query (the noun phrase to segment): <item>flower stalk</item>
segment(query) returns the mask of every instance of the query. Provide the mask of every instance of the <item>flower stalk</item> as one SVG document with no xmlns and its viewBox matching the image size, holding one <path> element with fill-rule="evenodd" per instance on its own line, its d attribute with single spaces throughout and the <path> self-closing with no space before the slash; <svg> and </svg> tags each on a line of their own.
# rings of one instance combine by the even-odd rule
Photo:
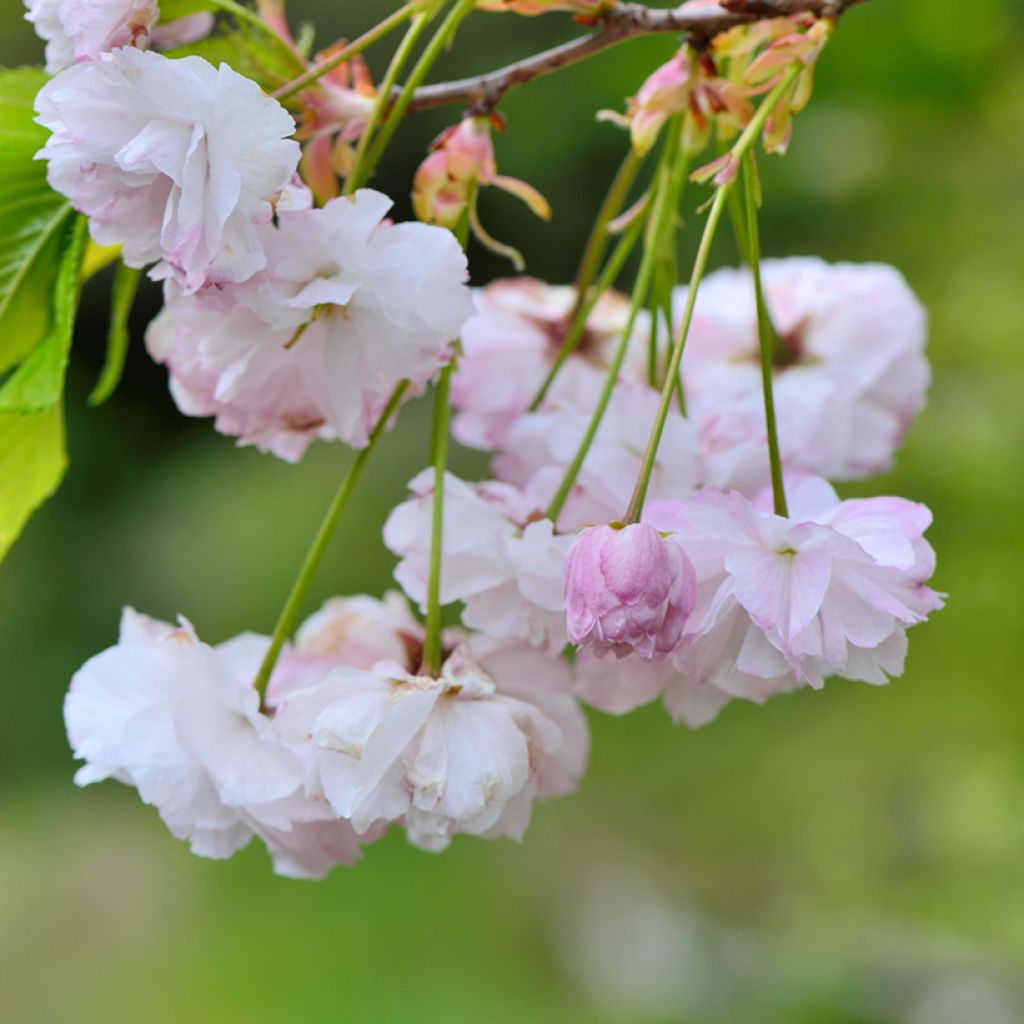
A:
<svg viewBox="0 0 1024 1024">
<path fill-rule="evenodd" d="M 383 38 L 410 18 L 416 12 L 414 4 L 406 4 L 349 44 L 293 80 L 287 83 L 273 93 L 273 97 L 282 102 L 296 95 L 336 68 Z"/>
<path fill-rule="evenodd" d="M 657 188 L 651 213 L 642 261 L 633 290 L 626 324 L 608 368 L 604 385 L 581 443 L 547 511 L 547 517 L 556 523 L 574 485 L 599 429 L 618 380 L 640 311 L 646 304 L 658 263 L 661 241 L 672 224 L 675 210 L 675 197 L 672 186 L 676 179 L 673 169 L 678 154 L 679 132 L 674 130 L 668 137 L 659 163 Z"/>
<path fill-rule="evenodd" d="M 424 10 L 416 14 L 394 54 L 379 88 L 375 102 L 359 140 L 352 168 L 346 180 L 344 194 L 349 195 L 365 183 L 369 176 L 366 161 L 370 143 L 387 110 L 396 83 L 420 37 L 435 14 L 433 10 Z"/>
<path fill-rule="evenodd" d="M 333 499 L 317 532 L 279 616 L 272 635 L 270 644 L 255 680 L 254 687 L 263 700 L 275 666 L 285 643 L 293 631 L 309 588 L 364 469 L 388 423 L 400 405 L 408 386 L 407 382 L 401 382 L 393 393 L 369 439 L 367 446 L 358 452 Z"/>
<path fill-rule="evenodd" d="M 409 78 L 392 104 L 376 138 L 370 147 L 363 173 L 368 176 L 377 164 L 406 113 L 415 93 L 446 46 L 450 44 L 462 22 L 473 10 L 476 0 L 457 0 L 417 61 Z"/>
<path fill-rule="evenodd" d="M 803 69 L 803 63 L 795 62 L 784 73 L 763 101 L 729 152 L 718 176 L 719 183 L 713 196 L 708 216 L 693 267 L 682 321 L 671 351 L 660 403 L 631 501 L 624 517 L 624 523 L 634 523 L 640 521 L 658 450 L 673 399 L 685 344 L 693 318 L 698 289 L 705 273 L 712 243 L 736 180 L 736 170 L 759 136 L 775 106 Z M 731 166 L 733 173 L 725 173 Z"/>
<path fill-rule="evenodd" d="M 759 189 L 756 164 L 752 153 L 747 153 L 743 161 L 746 237 L 748 246 L 747 261 L 752 275 L 756 305 L 763 394 L 774 508 L 776 515 L 789 517 L 785 493 L 773 390 L 773 354 L 775 333 L 765 299 L 760 269 L 760 245 L 757 212 L 759 204 Z"/>
</svg>

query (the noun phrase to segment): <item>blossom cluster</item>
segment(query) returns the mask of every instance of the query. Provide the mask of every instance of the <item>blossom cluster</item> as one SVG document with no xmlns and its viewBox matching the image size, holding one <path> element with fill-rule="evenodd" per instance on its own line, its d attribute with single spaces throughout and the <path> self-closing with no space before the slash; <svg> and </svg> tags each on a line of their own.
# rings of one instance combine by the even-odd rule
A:
<svg viewBox="0 0 1024 1024">
<path fill-rule="evenodd" d="M 549 205 L 531 185 L 498 173 L 491 134 L 499 119 L 473 111 L 439 138 L 412 183 L 417 222 L 393 223 L 390 198 L 370 188 L 338 188 L 335 141 L 359 142 L 381 108 L 357 65 L 336 69 L 301 99 L 303 124 L 250 78 L 196 56 L 170 58 L 150 48 L 209 32 L 209 18 L 161 26 L 156 0 L 25 0 L 55 74 L 36 99 L 49 183 L 88 219 L 92 239 L 163 284 L 164 307 L 146 332 L 149 355 L 167 369 L 172 397 L 182 414 L 212 418 L 218 432 L 295 463 L 315 439 L 368 448 L 403 398 L 423 392 L 443 373 L 457 441 L 491 456 L 486 480 L 462 481 L 436 462 L 418 474 L 382 529 L 403 595 L 334 598 L 288 638 L 245 634 L 215 647 L 200 641 L 189 621 L 170 626 L 126 609 L 118 643 L 88 662 L 74 677 L 64 711 L 82 785 L 112 777 L 130 785 L 197 854 L 222 858 L 259 836 L 282 874 L 317 878 L 396 825 L 421 849 L 442 850 L 456 834 L 522 837 L 535 801 L 572 792 L 587 766 L 586 703 L 616 715 L 661 697 L 673 720 L 704 726 L 732 699 L 758 701 L 835 677 L 881 684 L 903 672 L 908 630 L 938 608 L 927 507 L 895 496 L 841 500 L 830 481 L 860 480 L 888 469 L 927 392 L 926 315 L 909 286 L 893 267 L 795 258 L 764 261 L 759 275 L 774 339 L 770 371 L 778 424 L 766 412 L 761 323 L 750 269 L 720 269 L 691 294 L 678 285 L 656 313 L 610 289 L 555 285 L 521 275 L 471 290 L 457 229 L 518 260 L 518 253 L 486 235 L 475 209 L 480 186 L 496 185 L 547 217 Z M 684 50 L 651 76 L 628 106 L 632 143 L 642 155 L 673 122 L 691 149 L 749 125 L 758 92 L 777 89 L 763 132 L 768 149 L 782 150 L 827 32 L 823 21 L 773 18 L 715 39 L 713 54 Z M 600 0 L 559 3 L 494 0 L 480 7 L 531 15 L 558 9 L 596 18 L 610 6 Z M 461 628 L 430 634 L 413 612 L 436 613 L 440 604 L 462 603 Z M 685 330 L 680 378 L 670 379 L 669 345 Z M 770 450 L 777 439 L 783 479 L 773 478 Z M 711 171 L 726 186 L 736 171 L 725 163 Z"/>
<path fill-rule="evenodd" d="M 135 787 L 143 801 L 155 807 L 171 832 L 199 855 L 223 859 L 259 836 L 270 852 L 277 872 L 294 877 L 319 878 L 335 865 L 355 863 L 362 846 L 382 836 L 393 822 L 402 825 L 413 843 L 427 850 L 443 850 L 455 834 L 522 837 L 534 801 L 571 792 L 585 767 L 589 743 L 585 721 L 573 696 L 569 668 L 525 645 L 454 631 L 446 634 L 447 659 L 438 678 L 418 673 L 423 631 L 400 594 L 390 594 L 382 601 L 366 597 L 334 599 L 306 622 L 279 660 L 263 705 L 252 683 L 270 640 L 247 633 L 215 647 L 202 642 L 186 619 L 174 626 L 125 610 L 118 644 L 88 661 L 74 677 L 64 708 L 74 754 L 87 762 L 75 777 L 80 786 L 112 777 Z"/>
</svg>

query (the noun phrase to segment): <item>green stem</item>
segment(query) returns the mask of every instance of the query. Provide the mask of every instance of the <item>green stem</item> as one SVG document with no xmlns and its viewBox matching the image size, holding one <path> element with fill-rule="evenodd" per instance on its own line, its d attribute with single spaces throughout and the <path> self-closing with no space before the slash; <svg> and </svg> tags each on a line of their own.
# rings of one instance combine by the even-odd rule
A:
<svg viewBox="0 0 1024 1024">
<path fill-rule="evenodd" d="M 310 585 L 368 460 L 398 407 L 408 387 L 408 382 L 401 382 L 392 395 L 369 439 L 367 446 L 358 452 L 332 501 L 312 543 L 275 626 L 270 645 L 254 682 L 254 686 L 263 700 L 272 673 L 284 644 L 294 628 Z"/>
<path fill-rule="evenodd" d="M 545 379 L 530 405 L 530 411 L 536 411 L 548 393 L 562 367 L 579 345 L 583 337 L 590 317 L 601 298 L 617 277 L 635 247 L 643 228 L 643 217 L 638 217 L 619 241 L 600 276 L 595 283 L 582 306 L 576 311 L 573 321 L 561 345 L 558 353 Z"/>
<path fill-rule="evenodd" d="M 630 147 L 615 176 L 607 194 L 599 210 L 597 218 L 586 243 L 575 280 L 577 295 L 577 306 L 582 304 L 589 288 L 593 284 L 606 249 L 611 221 L 621 212 L 642 163 L 634 149 Z"/>
<path fill-rule="evenodd" d="M 373 108 L 361 135 L 356 152 L 352 169 L 346 181 L 344 195 L 350 195 L 369 177 L 363 172 L 371 138 L 378 128 L 390 102 L 390 98 L 397 81 L 422 33 L 433 17 L 430 11 L 423 11 L 416 15 L 405 34 L 390 63 L 384 78 L 381 82 Z"/>
<path fill-rule="evenodd" d="M 281 87 L 272 94 L 274 98 L 283 101 L 290 98 L 316 82 L 326 74 L 364 50 L 410 18 L 415 10 L 411 4 L 407 4 L 327 59 L 317 64 L 295 79 Z M 218 0 L 223 5 L 226 0 Z M 252 18 L 259 18 L 254 13 Z"/>
<path fill-rule="evenodd" d="M 580 472 L 601 424 L 616 385 L 640 311 L 645 305 L 658 261 L 660 242 L 674 215 L 671 185 L 673 177 L 671 170 L 677 150 L 673 145 L 665 145 L 659 166 L 658 185 L 641 264 L 633 290 L 626 324 L 606 374 L 604 385 L 580 445 L 547 511 L 547 518 L 556 523 Z"/>
<path fill-rule="evenodd" d="M 444 482 L 447 465 L 450 407 L 450 385 L 452 364 L 447 364 L 440 373 L 435 392 L 431 448 L 434 473 L 430 563 L 428 583 L 424 649 L 421 673 L 437 677 L 441 669 L 443 612 L 440 594 L 442 570 L 444 511 Z"/>
<path fill-rule="evenodd" d="M 757 315 L 762 381 L 775 515 L 789 517 L 785 494 L 773 390 L 773 338 L 775 334 L 765 300 L 760 269 L 760 244 L 757 212 L 758 202 L 756 170 L 753 154 L 748 152 L 743 160 L 746 232 L 748 248 L 747 260 L 753 278 Z"/>
<path fill-rule="evenodd" d="M 446 45 L 451 41 L 464 18 L 473 10 L 476 0 L 457 0 L 420 57 L 411 74 L 391 108 L 369 152 L 365 173 L 369 174 L 377 164 L 403 118 L 416 90 L 421 84 Z"/>
<path fill-rule="evenodd" d="M 712 243 L 736 178 L 732 178 L 717 187 L 698 249 L 689 285 L 683 319 L 671 353 L 658 410 L 630 504 L 624 517 L 626 523 L 635 523 L 640 521 L 659 446 L 676 388 L 676 379 L 680 371 L 682 355 L 693 317 L 698 289 L 706 269 Z M 757 140 L 773 107 L 802 70 L 802 64 L 794 63 L 782 76 L 780 80 L 768 94 L 729 152 L 740 162 Z"/>
</svg>

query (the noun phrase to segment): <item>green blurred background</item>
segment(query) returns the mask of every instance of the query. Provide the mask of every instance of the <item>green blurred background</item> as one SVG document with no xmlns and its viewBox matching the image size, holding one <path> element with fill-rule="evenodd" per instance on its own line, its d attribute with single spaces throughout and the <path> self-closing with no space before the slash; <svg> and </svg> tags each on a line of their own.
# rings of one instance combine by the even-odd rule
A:
<svg viewBox="0 0 1024 1024">
<path fill-rule="evenodd" d="M 524 845 L 461 839 L 440 858 L 415 851 L 398 834 L 369 849 L 361 865 L 317 885 L 276 880 L 256 846 L 226 864 L 195 859 L 129 791 L 112 783 L 76 792 L 60 714 L 63 692 L 76 666 L 113 641 L 123 602 L 164 618 L 183 612 L 214 642 L 245 629 L 267 631 L 347 458 L 341 448 L 321 445 L 297 468 L 243 449 L 173 411 L 163 373 L 135 346 L 124 386 L 108 406 L 91 411 L 83 401 L 100 368 L 106 319 L 105 282 L 87 290 L 68 403 L 72 470 L 0 570 L 0 991 L 0 1017 L 15 1022 L 179 1024 L 348 1021 L 454 1022 L 871 1022 L 1007 1024 L 1024 1020 L 1024 703 L 1021 697 L 1024 444 L 1024 12 L 1017 0 L 876 0 L 850 12 L 821 63 L 814 103 L 798 120 L 790 156 L 765 162 L 767 252 L 894 262 L 931 309 L 935 386 L 893 475 L 858 490 L 899 493 L 931 504 L 946 610 L 913 634 L 907 675 L 885 690 L 841 682 L 756 707 L 736 704 L 702 732 L 673 727 L 658 706 L 619 721 L 593 713 L 593 765 L 578 796 L 539 807 Z M 619 105 L 672 44 L 664 39 L 630 44 L 508 97 L 509 132 L 498 141 L 502 169 L 537 184 L 557 208 L 551 225 L 532 224 L 510 198 L 485 195 L 484 216 L 493 233 L 522 247 L 536 275 L 570 280 L 586 227 L 623 147 L 618 130 L 593 122 L 593 111 Z M 376 542 L 384 517 L 425 459 L 425 409 L 412 406 L 371 467 L 359 501 L 316 584 L 316 600 L 335 592 L 383 592 L 393 562 Z M 577 32 L 561 17 L 530 20 L 476 15 L 437 77 L 483 70 Z M 449 110 L 410 121 L 379 184 L 406 208 L 410 178 L 426 144 L 456 113 Z M 315 18 L 322 44 L 370 25 L 394 4 L 290 0 L 294 19 Z M 41 49 L 10 0 L 0 15 L 0 63 L 38 61 Z M 474 253 L 477 284 L 506 271 L 485 253 Z M 135 310 L 137 340 L 158 299 L 151 290 Z M 378 74 L 388 52 L 371 54 Z M 726 239 L 716 260 L 733 258 Z"/>
</svg>

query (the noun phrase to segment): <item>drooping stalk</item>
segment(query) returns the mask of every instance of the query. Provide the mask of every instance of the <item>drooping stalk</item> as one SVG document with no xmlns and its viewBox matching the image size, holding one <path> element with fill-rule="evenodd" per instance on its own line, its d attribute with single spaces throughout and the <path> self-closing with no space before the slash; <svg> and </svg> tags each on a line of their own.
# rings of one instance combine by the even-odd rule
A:
<svg viewBox="0 0 1024 1024">
<path fill-rule="evenodd" d="M 625 203 L 642 163 L 635 150 L 630 146 L 599 209 L 596 220 L 585 245 L 575 280 L 577 295 L 577 308 L 582 305 L 589 289 L 594 282 L 607 246 L 610 224 L 623 210 Z"/>
<path fill-rule="evenodd" d="M 672 191 L 673 165 L 678 152 L 678 137 L 670 137 L 663 150 L 659 164 L 657 189 L 652 210 L 642 261 L 633 290 L 626 324 L 607 370 L 603 388 L 577 451 L 547 511 L 547 517 L 556 523 L 580 472 L 598 431 L 618 380 L 639 314 L 647 301 L 658 260 L 660 243 L 675 214 Z"/>
<path fill-rule="evenodd" d="M 546 396 L 562 367 L 579 345 L 584 335 L 589 319 L 601 298 L 618 276 L 639 240 L 644 224 L 643 216 L 639 216 L 629 227 L 620 239 L 607 263 L 584 302 L 577 310 L 556 357 L 541 386 L 530 405 L 530 411 L 536 411 Z"/>
<path fill-rule="evenodd" d="M 276 623 L 270 644 L 253 685 L 263 700 L 270 678 L 284 644 L 293 631 L 310 585 L 321 562 L 337 526 L 367 463 L 387 425 L 397 409 L 408 387 L 408 382 L 401 382 L 393 393 L 369 438 L 367 446 L 358 452 L 333 499 L 315 536 Z"/>
<path fill-rule="evenodd" d="M 349 196 L 364 183 L 368 176 L 365 172 L 365 165 L 370 143 L 389 105 L 397 81 L 420 37 L 435 13 L 429 10 L 423 10 L 414 17 L 391 61 L 379 88 L 375 102 L 359 140 L 352 168 L 346 180 L 344 194 Z"/>
<path fill-rule="evenodd" d="M 747 260 L 753 279 L 757 316 L 763 394 L 766 422 L 770 468 L 775 514 L 787 518 L 788 512 L 785 494 L 773 390 L 773 345 L 775 334 L 765 300 L 760 269 L 760 246 L 757 210 L 758 206 L 758 191 L 757 172 L 753 154 L 748 152 L 743 160 L 745 226 L 748 249 Z"/>
<path fill-rule="evenodd" d="M 290 98 L 316 82 L 325 75 L 358 54 L 408 20 L 416 12 L 413 4 L 407 4 L 328 58 L 320 62 L 296 78 L 282 86 L 272 94 L 274 98 L 283 101 Z"/>
<path fill-rule="evenodd" d="M 432 505 L 431 544 L 424 646 L 421 674 L 436 676 L 441 670 L 442 650 L 441 642 L 443 609 L 440 595 L 442 569 L 444 522 L 444 479 L 447 467 L 450 409 L 450 387 L 452 367 L 450 363 L 441 370 L 435 390 L 431 450 L 432 454 L 431 463 L 434 469 L 434 487 Z"/>
<path fill-rule="evenodd" d="M 403 88 L 391 106 L 376 138 L 370 147 L 363 173 L 369 175 L 380 159 L 403 118 L 416 90 L 421 84 L 444 49 L 451 41 L 461 23 L 473 10 L 476 0 L 457 0 L 421 55 Z"/>
<path fill-rule="evenodd" d="M 444 519 L 444 480 L 447 470 L 451 409 L 451 381 L 456 355 L 441 369 L 435 389 L 431 444 L 431 464 L 434 471 L 434 489 L 432 497 L 431 540 L 423 654 L 420 672 L 435 677 L 439 674 L 442 664 L 443 605 L 441 599 L 441 585 L 443 565 Z M 474 182 L 470 184 L 466 209 L 453 233 L 464 251 L 468 243 L 471 226 L 470 211 L 475 204 L 478 185 Z M 454 348 L 458 353 L 458 342 Z"/>
<path fill-rule="evenodd" d="M 735 182 L 735 174 L 717 186 L 693 266 L 683 318 L 671 352 L 659 406 L 631 501 L 624 517 L 625 523 L 635 523 L 640 521 L 659 446 L 674 395 L 683 352 L 693 317 L 698 289 L 705 273 L 712 243 Z M 787 70 L 762 102 L 730 151 L 734 163 L 739 164 L 757 140 L 773 108 L 803 68 L 803 64 L 795 63 Z"/>
</svg>

